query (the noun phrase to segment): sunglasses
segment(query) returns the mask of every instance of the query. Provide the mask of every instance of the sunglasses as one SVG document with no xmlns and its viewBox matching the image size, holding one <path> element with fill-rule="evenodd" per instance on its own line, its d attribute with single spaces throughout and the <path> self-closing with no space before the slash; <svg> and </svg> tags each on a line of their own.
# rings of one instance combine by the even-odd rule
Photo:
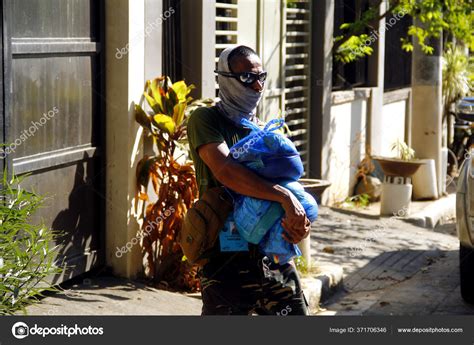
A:
<svg viewBox="0 0 474 345">
<path fill-rule="evenodd" d="M 244 86 L 249 87 L 256 81 L 258 80 L 262 85 L 265 81 L 267 77 L 267 73 L 266 71 L 259 73 L 249 72 L 237 73 L 233 73 L 215 70 L 214 72 L 225 77 L 229 77 L 234 78 L 241 82 Z"/>
</svg>

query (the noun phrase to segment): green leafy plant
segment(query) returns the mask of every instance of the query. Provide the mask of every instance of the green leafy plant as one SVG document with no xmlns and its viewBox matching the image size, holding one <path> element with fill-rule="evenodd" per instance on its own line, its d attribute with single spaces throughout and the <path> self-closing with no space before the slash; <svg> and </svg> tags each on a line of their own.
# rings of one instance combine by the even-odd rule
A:
<svg viewBox="0 0 474 345">
<path fill-rule="evenodd" d="M 341 42 L 338 46 L 335 53 L 336 60 L 344 63 L 348 63 L 372 54 L 373 48 L 366 42 L 372 42 L 372 39 L 366 34 L 357 35 L 351 36 L 347 39 L 343 39 L 346 37 L 344 35 L 340 35 L 335 37 L 334 41 L 336 45 Z M 340 27 L 344 28 L 345 26 Z"/>
<path fill-rule="evenodd" d="M 370 197 L 368 194 L 362 193 L 364 194 L 360 194 L 348 197 L 345 199 L 341 206 L 344 208 L 362 208 L 367 207 L 370 203 Z"/>
<path fill-rule="evenodd" d="M 42 224 L 32 224 L 30 220 L 32 215 L 43 205 L 43 197 L 22 188 L 20 184 L 25 177 L 14 177 L 9 180 L 4 172 L 1 188 L 2 201 L 0 205 L 0 288 L 0 314 L 12 314 L 20 310 L 26 313 L 25 306 L 33 302 L 46 291 L 56 291 L 57 289 L 51 285 L 48 279 L 62 272 L 62 268 L 56 265 L 55 259 L 58 253 L 57 246 L 53 246 L 56 234 Z"/>
<path fill-rule="evenodd" d="M 343 34 L 334 38 L 334 55 L 336 60 L 346 63 L 351 62 L 371 54 L 373 50 L 364 43 L 373 34 L 368 35 L 368 31 L 376 33 L 379 22 L 384 18 L 394 14 L 398 18 L 405 15 L 412 16 L 414 24 L 409 26 L 405 36 L 401 40 L 401 48 L 405 51 L 413 51 L 414 47 L 411 38 L 416 37 L 417 43 L 425 54 L 432 54 L 435 50 L 430 44 L 430 39 L 439 37 L 444 32 L 446 36 L 454 37 L 459 43 L 474 51 L 474 13 L 471 0 L 391 0 L 387 9 L 381 14 L 380 7 L 384 0 L 379 0 L 364 11 L 354 22 L 341 24 Z"/>
<path fill-rule="evenodd" d="M 160 77 L 146 82 L 144 93 L 144 97 L 151 111 L 147 112 L 139 105 L 135 106 L 136 121 L 146 130 L 146 134 L 152 137 L 156 148 L 154 156 L 145 156 L 137 165 L 138 198 L 144 202 L 144 207 L 138 211 L 143 220 L 142 230 L 148 234 L 142 237 L 141 245 L 145 264 L 145 273 L 147 277 L 151 278 L 165 286 L 174 289 L 193 291 L 199 289 L 196 268 L 191 266 L 183 257 L 181 249 L 177 241 L 177 236 L 185 213 L 192 205 L 198 195 L 198 191 L 194 169 L 192 162 L 180 162 L 177 156 L 183 155 L 188 151 L 187 147 L 186 126 L 188 115 L 197 107 L 211 104 L 212 100 L 196 101 L 190 104 L 192 99 L 189 95 L 194 86 L 189 86 L 183 81 L 172 83 L 168 77 Z M 149 196 L 148 189 L 149 180 L 153 187 L 153 197 Z"/>
<path fill-rule="evenodd" d="M 299 256 L 294 259 L 295 266 L 298 271 L 301 275 L 303 277 L 309 276 L 312 275 L 317 275 L 321 272 L 321 268 L 315 265 L 314 261 L 311 266 L 309 265 L 307 261 L 303 256 Z"/>
<path fill-rule="evenodd" d="M 443 94 L 443 102 L 445 107 L 449 107 L 453 103 L 467 95 L 473 86 L 470 77 L 473 73 L 473 67 L 470 63 L 468 56 L 462 47 L 449 44 L 446 49 L 443 56 L 442 90 Z"/>
<path fill-rule="evenodd" d="M 309 270 L 307 261 L 306 260 L 303 256 L 299 256 L 294 259 L 295 266 L 298 271 L 303 275 L 304 275 L 308 274 Z"/>
<path fill-rule="evenodd" d="M 474 69 L 473 61 L 469 59 L 469 58 L 462 46 L 454 45 L 450 43 L 447 46 L 443 56 L 442 82 L 443 110 L 443 122 L 446 121 L 449 129 L 452 125 L 452 119 L 450 115 L 450 110 L 457 101 L 466 96 L 469 92 L 473 90 Z M 447 141 L 451 144 L 450 130 L 448 130 L 448 136 Z"/>
<path fill-rule="evenodd" d="M 300 3 L 304 3 L 308 1 L 306 0 L 286 0 L 286 6 L 289 8 L 298 8 L 298 4 Z"/>
<path fill-rule="evenodd" d="M 474 56 L 470 56 L 469 59 L 469 71 L 468 69 L 469 76 L 469 80 L 471 87 L 471 89 L 474 88 Z"/>
<path fill-rule="evenodd" d="M 404 142 L 401 141 L 397 139 L 397 140 L 393 145 L 392 143 L 391 149 L 392 151 L 396 151 L 397 155 L 398 158 L 402 160 L 407 161 L 411 160 L 415 158 L 415 151 Z"/>
</svg>

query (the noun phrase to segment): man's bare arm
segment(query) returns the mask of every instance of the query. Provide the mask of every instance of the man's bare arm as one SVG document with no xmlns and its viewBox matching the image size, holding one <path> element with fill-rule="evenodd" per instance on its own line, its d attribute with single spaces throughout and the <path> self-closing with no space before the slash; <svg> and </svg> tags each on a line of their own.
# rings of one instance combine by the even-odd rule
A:
<svg viewBox="0 0 474 345">
<path fill-rule="evenodd" d="M 232 159 L 230 153 L 228 146 L 224 143 L 210 143 L 199 148 L 198 153 L 201 158 L 210 169 L 217 180 L 227 187 L 235 191 L 240 194 L 262 199 L 283 203 L 288 196 L 288 190 L 274 183 L 269 182 L 259 176 L 249 169 Z"/>
<path fill-rule="evenodd" d="M 227 187 L 240 194 L 257 198 L 281 203 L 286 213 L 286 217 L 282 224 L 287 231 L 286 239 L 290 242 L 296 243 L 309 234 L 309 228 L 304 209 L 301 204 L 291 192 L 285 188 L 275 183 L 272 183 L 260 177 L 249 169 L 237 162 L 231 158 L 230 151 L 226 143 L 209 143 L 198 148 L 198 154 L 204 162 L 210 169 L 217 180 Z"/>
</svg>

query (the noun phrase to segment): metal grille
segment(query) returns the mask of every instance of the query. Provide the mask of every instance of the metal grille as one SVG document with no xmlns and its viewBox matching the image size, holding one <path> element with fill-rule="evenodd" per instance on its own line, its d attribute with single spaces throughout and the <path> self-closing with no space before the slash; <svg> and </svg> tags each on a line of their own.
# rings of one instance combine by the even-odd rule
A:
<svg viewBox="0 0 474 345">
<path fill-rule="evenodd" d="M 219 56 L 222 51 L 229 46 L 237 44 L 237 39 L 238 31 L 237 33 L 238 10 L 238 0 L 220 0 L 216 2 L 216 29 L 215 33 L 216 37 L 215 53 L 216 53 L 215 57 L 216 69 Z M 216 90 L 216 97 L 218 93 L 218 86 L 216 82 L 215 86 Z"/>
<path fill-rule="evenodd" d="M 332 90 L 343 90 L 366 85 L 368 77 L 368 61 L 367 57 L 365 57 L 353 62 L 346 64 L 333 59 L 332 78 Z M 344 31 L 339 27 L 344 23 L 348 23 L 353 22 L 361 18 L 362 13 L 367 10 L 370 6 L 369 0 L 335 0 L 334 7 L 334 37 L 341 35 Z M 365 32 L 370 35 L 370 32 Z"/>
<path fill-rule="evenodd" d="M 180 0 L 163 0 L 163 7 L 164 11 L 170 8 L 176 9 L 173 15 L 163 22 L 163 47 L 162 51 L 163 67 L 163 74 L 169 76 L 173 82 L 183 79 L 181 60 L 182 62 L 181 39 L 180 31 L 181 21 Z"/>
<path fill-rule="evenodd" d="M 388 30 L 385 30 L 385 58 L 384 66 L 386 66 L 384 76 L 384 91 L 403 88 L 411 86 L 411 70 L 412 54 L 402 50 L 400 40 L 406 33 L 408 29 L 412 24 L 412 18 L 408 16 L 404 16 L 401 20 Z M 389 22 L 393 15 L 386 17 L 386 22 Z"/>
<path fill-rule="evenodd" d="M 309 151 L 308 131 L 309 123 L 309 88 L 310 72 L 309 67 L 310 55 L 310 24 L 311 20 L 310 15 L 310 4 L 308 0 L 300 1 L 287 1 L 286 16 L 286 35 L 285 52 L 286 56 L 285 75 L 285 120 L 291 131 L 291 138 L 299 151 L 305 167 L 305 173 L 308 169 Z"/>
</svg>

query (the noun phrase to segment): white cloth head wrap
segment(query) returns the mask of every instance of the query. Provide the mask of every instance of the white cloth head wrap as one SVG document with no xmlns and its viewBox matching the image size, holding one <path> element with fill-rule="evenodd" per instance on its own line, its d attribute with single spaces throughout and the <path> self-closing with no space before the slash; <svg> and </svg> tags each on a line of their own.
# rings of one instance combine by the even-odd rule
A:
<svg viewBox="0 0 474 345">
<path fill-rule="evenodd" d="M 255 116 L 257 107 L 261 99 L 263 93 L 255 91 L 250 87 L 246 87 L 240 82 L 234 78 L 218 75 L 219 92 L 218 94 L 220 101 L 216 104 L 221 113 L 231 120 L 235 124 L 241 128 L 240 121 L 243 117 L 253 122 L 257 122 Z M 218 71 L 231 72 L 229 68 L 228 57 L 232 50 L 237 47 L 228 47 L 220 54 L 218 64 Z"/>
</svg>

